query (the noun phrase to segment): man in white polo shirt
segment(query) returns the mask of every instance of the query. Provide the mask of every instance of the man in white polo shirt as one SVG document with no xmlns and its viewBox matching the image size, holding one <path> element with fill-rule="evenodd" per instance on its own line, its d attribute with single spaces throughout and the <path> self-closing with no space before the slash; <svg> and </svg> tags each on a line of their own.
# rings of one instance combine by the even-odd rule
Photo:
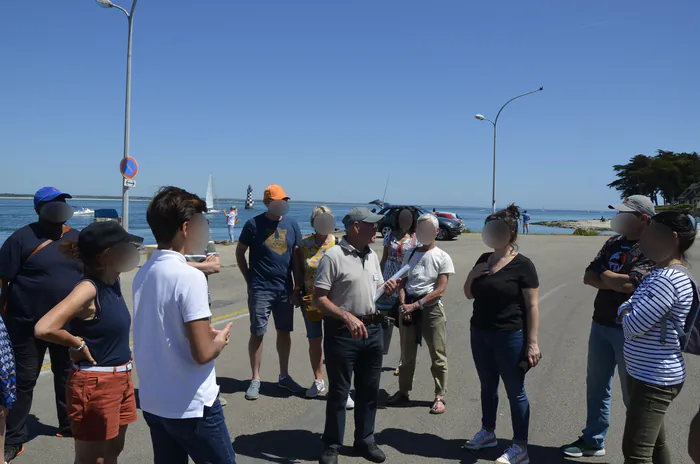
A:
<svg viewBox="0 0 700 464">
<path fill-rule="evenodd" d="M 195 195 L 175 187 L 163 187 L 150 204 L 147 213 L 147 221 L 158 244 L 158 249 L 137 274 L 133 284 L 134 312 L 134 352 L 139 381 L 139 398 L 144 417 L 150 429 L 156 464 L 187 463 L 190 456 L 195 462 L 218 464 L 235 464 L 235 456 L 219 400 L 214 361 L 229 342 L 231 323 L 219 332 L 210 325 L 211 312 L 209 308 L 207 282 L 203 273 L 188 265 L 184 255 L 199 252 L 206 247 L 209 235 L 207 222 L 203 214 L 207 210 L 205 202 Z"/>
<path fill-rule="evenodd" d="M 354 208 L 342 219 L 347 232 L 338 246 L 329 249 L 320 262 L 313 296 L 315 305 L 324 310 L 324 347 L 329 385 L 327 401 L 325 428 L 323 438 L 326 449 L 318 462 L 322 464 L 336 464 L 338 460 L 338 450 L 342 446 L 345 426 L 346 403 L 353 374 L 355 378 L 355 437 L 354 446 L 357 452 L 370 461 L 380 463 L 387 458 L 375 443 L 374 432 L 378 394 L 383 354 L 382 325 L 386 320 L 376 312 L 375 296 L 379 288 L 384 284 L 386 294 L 391 294 L 398 288 L 395 280 L 384 283 L 378 256 L 368 246 L 376 241 L 377 223 L 384 217 L 373 213 L 366 208 Z"/>
</svg>

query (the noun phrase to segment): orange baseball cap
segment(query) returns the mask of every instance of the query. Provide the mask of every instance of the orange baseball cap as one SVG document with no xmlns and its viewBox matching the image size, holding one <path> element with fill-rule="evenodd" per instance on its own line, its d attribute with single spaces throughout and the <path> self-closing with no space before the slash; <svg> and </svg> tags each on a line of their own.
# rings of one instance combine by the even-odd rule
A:
<svg viewBox="0 0 700 464">
<path fill-rule="evenodd" d="M 284 190 L 281 186 L 275 184 L 271 184 L 265 189 L 264 194 L 264 201 L 268 201 L 289 200 L 291 197 L 287 196 Z"/>
</svg>

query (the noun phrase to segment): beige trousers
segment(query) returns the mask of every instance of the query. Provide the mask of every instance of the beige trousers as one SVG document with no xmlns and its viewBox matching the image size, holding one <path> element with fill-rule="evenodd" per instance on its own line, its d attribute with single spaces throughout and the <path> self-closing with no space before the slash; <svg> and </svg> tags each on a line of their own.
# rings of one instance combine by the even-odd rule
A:
<svg viewBox="0 0 700 464">
<path fill-rule="evenodd" d="M 446 317 L 442 303 L 423 309 L 422 324 L 422 337 L 428 347 L 431 360 L 431 371 L 435 386 L 435 395 L 445 396 L 446 391 L 446 385 L 448 374 L 448 368 L 446 352 Z M 407 326 L 402 323 L 404 318 L 400 317 L 401 353 L 401 366 L 399 372 L 399 390 L 407 394 L 412 390 L 418 346 L 416 342 L 416 328 L 415 323 Z"/>
</svg>

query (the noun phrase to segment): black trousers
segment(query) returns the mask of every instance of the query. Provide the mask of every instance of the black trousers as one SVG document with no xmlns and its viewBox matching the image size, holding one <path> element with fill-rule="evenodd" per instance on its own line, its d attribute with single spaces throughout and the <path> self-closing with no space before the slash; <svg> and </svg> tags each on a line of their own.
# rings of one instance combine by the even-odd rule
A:
<svg viewBox="0 0 700 464">
<path fill-rule="evenodd" d="M 6 324 L 8 329 L 14 350 L 16 365 L 16 401 L 10 410 L 7 421 L 6 444 L 23 444 L 29 439 L 27 420 L 30 413 L 33 397 L 33 391 L 40 373 L 47 348 L 50 356 L 54 385 L 57 415 L 60 429 L 71 429 L 66 407 L 67 398 L 66 393 L 67 381 L 71 368 L 71 364 L 68 348 L 39 340 L 34 337 L 34 325 L 17 324 L 8 319 Z"/>
<path fill-rule="evenodd" d="M 367 324 L 368 338 L 363 340 L 353 340 L 350 332 L 342 322 L 327 318 L 324 321 L 324 347 L 329 387 L 327 398 L 326 418 L 323 440 L 327 446 L 336 447 L 342 446 L 344 437 L 346 417 L 346 404 L 354 372 L 355 398 L 354 418 L 355 422 L 355 444 L 370 444 L 374 442 L 374 431 L 383 356 L 383 343 L 382 328 L 380 324 Z"/>
</svg>

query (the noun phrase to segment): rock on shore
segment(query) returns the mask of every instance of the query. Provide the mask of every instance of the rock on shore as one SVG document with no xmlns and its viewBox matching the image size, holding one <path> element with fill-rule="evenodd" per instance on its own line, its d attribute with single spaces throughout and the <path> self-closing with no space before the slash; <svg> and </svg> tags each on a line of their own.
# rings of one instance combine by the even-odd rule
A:
<svg viewBox="0 0 700 464">
<path fill-rule="evenodd" d="M 612 230 L 610 227 L 610 221 L 603 222 L 595 219 L 593 220 L 576 220 L 554 221 L 544 221 L 532 223 L 535 225 L 560 228 L 573 229 L 578 229 L 578 228 L 604 231 L 608 231 Z"/>
</svg>

